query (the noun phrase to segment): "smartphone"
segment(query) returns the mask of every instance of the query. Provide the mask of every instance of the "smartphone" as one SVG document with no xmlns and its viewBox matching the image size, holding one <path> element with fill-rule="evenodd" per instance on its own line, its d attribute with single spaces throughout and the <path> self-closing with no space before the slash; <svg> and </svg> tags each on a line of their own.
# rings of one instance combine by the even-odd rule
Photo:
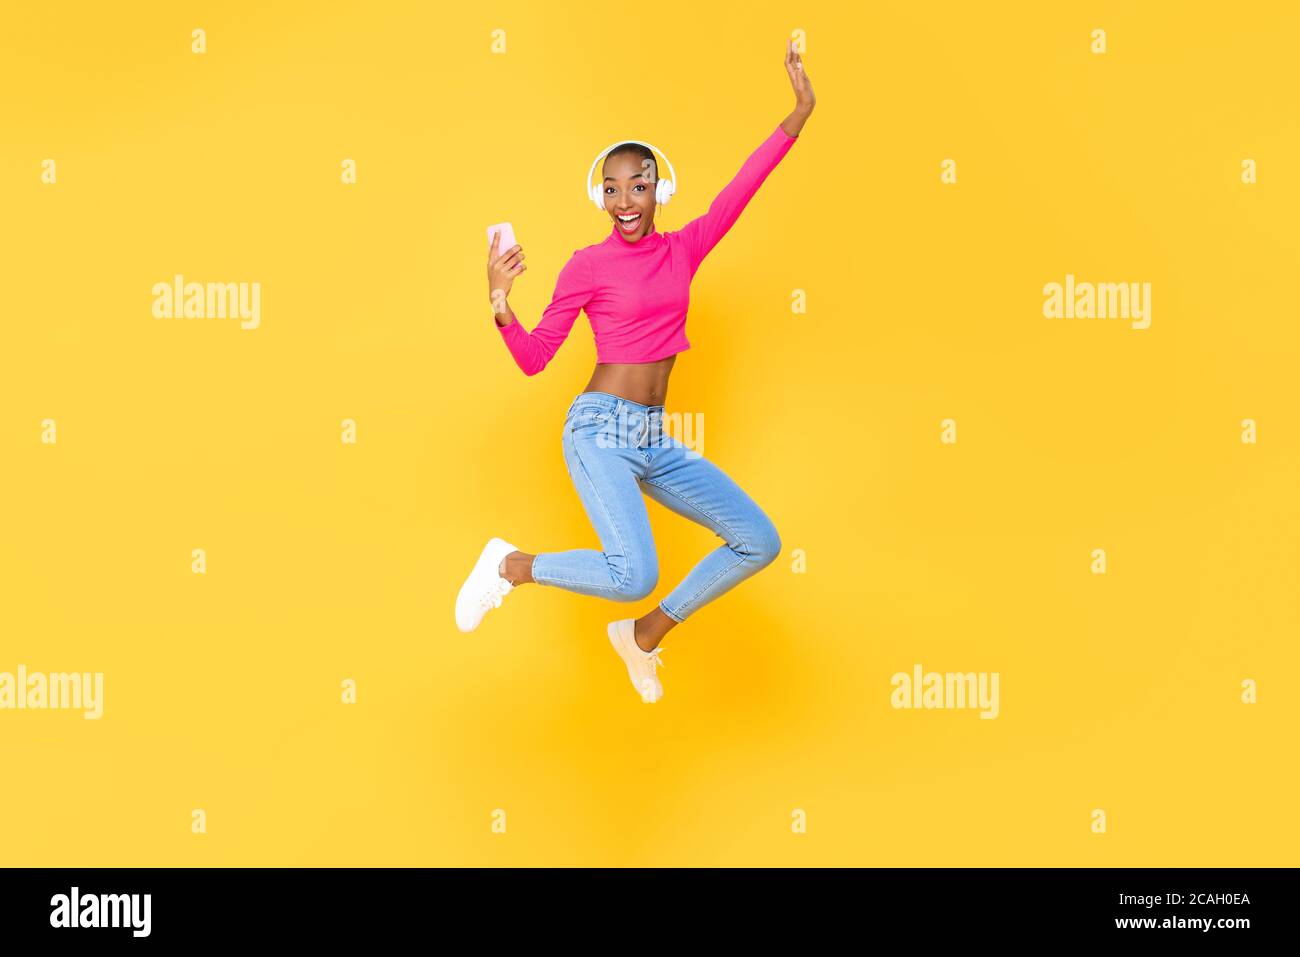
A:
<svg viewBox="0 0 1300 957">
<path fill-rule="evenodd" d="M 503 222 L 488 227 L 487 232 L 489 247 L 490 249 L 494 233 L 500 232 L 501 236 L 498 246 L 498 255 L 502 255 L 516 244 L 515 236 L 512 224 L 508 222 Z"/>
</svg>

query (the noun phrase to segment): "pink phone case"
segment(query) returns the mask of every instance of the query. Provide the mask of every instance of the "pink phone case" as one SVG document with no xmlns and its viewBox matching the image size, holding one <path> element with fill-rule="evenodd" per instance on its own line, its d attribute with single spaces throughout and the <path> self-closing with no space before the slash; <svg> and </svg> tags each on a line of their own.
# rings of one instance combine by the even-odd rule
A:
<svg viewBox="0 0 1300 957">
<path fill-rule="evenodd" d="M 501 236 L 497 250 L 498 256 L 503 254 L 515 245 L 516 241 L 512 224 L 508 222 L 503 222 L 488 227 L 487 232 L 489 248 L 494 234 L 500 230 Z"/>
</svg>

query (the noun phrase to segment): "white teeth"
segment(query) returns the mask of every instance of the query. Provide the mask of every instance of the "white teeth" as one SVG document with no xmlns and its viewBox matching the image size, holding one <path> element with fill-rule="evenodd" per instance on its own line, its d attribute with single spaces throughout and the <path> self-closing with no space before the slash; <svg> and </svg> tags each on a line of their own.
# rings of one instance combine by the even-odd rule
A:
<svg viewBox="0 0 1300 957">
<path fill-rule="evenodd" d="M 632 214 L 628 216 L 618 215 L 618 217 L 621 221 L 625 223 L 629 223 L 634 221 L 639 218 L 640 214 Z"/>
</svg>

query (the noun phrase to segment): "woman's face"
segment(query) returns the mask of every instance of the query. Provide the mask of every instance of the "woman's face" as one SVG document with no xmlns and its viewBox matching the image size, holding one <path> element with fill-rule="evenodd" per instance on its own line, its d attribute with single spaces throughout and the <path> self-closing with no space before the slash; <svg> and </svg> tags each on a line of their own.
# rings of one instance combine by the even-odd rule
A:
<svg viewBox="0 0 1300 957">
<path fill-rule="evenodd" d="M 604 205 L 618 232 L 628 241 L 635 242 L 651 230 L 656 206 L 655 195 L 657 171 L 653 160 L 644 160 L 635 153 L 628 152 L 607 157 L 602 165 Z"/>
</svg>

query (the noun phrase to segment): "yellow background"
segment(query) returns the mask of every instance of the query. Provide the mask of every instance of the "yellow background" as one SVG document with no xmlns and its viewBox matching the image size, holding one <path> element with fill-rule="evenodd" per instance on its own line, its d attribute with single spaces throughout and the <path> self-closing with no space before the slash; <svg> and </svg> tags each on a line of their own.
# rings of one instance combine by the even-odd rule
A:
<svg viewBox="0 0 1300 957">
<path fill-rule="evenodd" d="M 1300 17 L 1294 4 L 684 4 L 157 4 L 7 4 L 0 22 L 0 202 L 4 319 L 0 366 L 0 670 L 104 671 L 105 714 L 0 711 L 0 865 L 1280 865 L 1295 864 L 1300 442 L 1296 403 Z M 665 641 L 664 702 L 643 705 L 605 640 L 605 623 L 648 610 L 538 587 L 520 588 L 470 636 L 453 626 L 454 594 L 489 535 L 535 551 L 598 546 L 560 456 L 561 419 L 595 361 L 585 317 L 543 375 L 524 378 L 494 331 L 486 284 L 484 227 L 509 218 L 529 259 L 510 301 L 531 329 L 571 251 L 604 239 L 610 223 L 579 194 L 579 177 L 604 145 L 633 136 L 667 149 L 682 188 L 656 221 L 666 231 L 697 215 L 793 106 L 782 45 L 798 29 L 819 103 L 802 136 L 698 275 L 668 411 L 705 414 L 705 451 L 771 514 L 786 544 L 776 564 L 701 611 Z M 180 273 L 190 280 L 262 283 L 262 324 L 152 318 L 152 285 Z M 1002 715 L 891 709 L 890 675 L 925 670 L 999 672 Z M 1044 319 L 1042 285 L 1077 279 L 1152 283 L 1152 325 Z M 718 540 L 650 502 L 664 595 Z M 207 549 L 208 574 L 191 574 L 191 548 Z M 1242 679 L 1258 681 L 1259 704 L 1240 703 Z M 40 444 L 42 419 L 57 420 L 58 444 Z M 1240 442 L 1242 419 L 1258 421 L 1258 445 Z M 358 444 L 340 443 L 342 419 L 358 421 Z M 957 161 L 958 184 L 940 184 L 942 159 Z M 1240 182 L 1242 159 L 1258 161 L 1258 184 Z M 1092 29 L 1107 30 L 1108 53 L 1089 52 Z M 207 811 L 208 834 L 190 833 L 193 808 Z M 358 184 L 340 183 L 343 159 L 357 160 Z M 808 314 L 790 313 L 793 289 L 807 290 Z M 1108 833 L 1091 833 L 1091 809 L 1106 809 Z M 208 53 L 190 52 L 193 28 L 207 30 Z M 808 812 L 808 834 L 791 834 L 793 809 Z M 345 678 L 358 682 L 358 704 L 339 702 Z M 1106 549 L 1108 573 L 1090 572 L 1092 549 Z M 57 184 L 39 182 L 45 158 L 57 161 Z"/>
</svg>

